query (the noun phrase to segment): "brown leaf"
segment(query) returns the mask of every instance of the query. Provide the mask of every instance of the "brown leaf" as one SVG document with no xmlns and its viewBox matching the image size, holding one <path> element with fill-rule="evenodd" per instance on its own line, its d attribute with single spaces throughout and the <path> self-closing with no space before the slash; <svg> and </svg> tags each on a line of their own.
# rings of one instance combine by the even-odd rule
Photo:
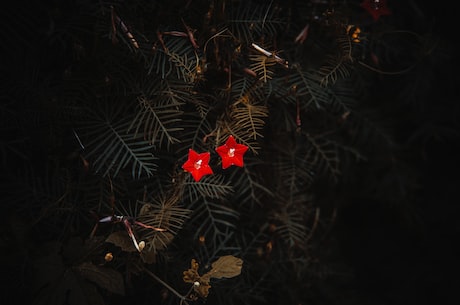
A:
<svg viewBox="0 0 460 305">
<path fill-rule="evenodd" d="M 174 236 L 171 232 L 156 232 L 153 238 L 147 243 L 145 248 L 140 254 L 143 261 L 148 264 L 152 264 L 156 262 L 157 254 L 158 256 L 159 251 L 164 250 L 169 243 L 173 240 Z"/>
<path fill-rule="evenodd" d="M 77 267 L 78 272 L 84 277 L 89 280 L 95 283 L 99 286 L 113 293 L 124 295 L 125 291 L 124 283 L 122 275 L 118 272 L 110 268 L 98 266 L 91 263 L 86 262 L 81 264 Z"/>
<path fill-rule="evenodd" d="M 216 279 L 225 278 L 231 278 L 237 276 L 241 273 L 242 266 L 243 264 L 243 260 L 231 255 L 226 255 L 228 256 L 223 256 L 218 259 L 212 263 L 212 269 L 201 277 L 205 282 L 211 278 L 218 278 Z"/>
<path fill-rule="evenodd" d="M 211 285 L 209 283 L 205 282 L 199 282 L 199 285 L 194 285 L 194 291 L 200 296 L 204 298 L 206 298 L 209 294 L 209 290 L 211 287 Z"/>
<path fill-rule="evenodd" d="M 153 245 L 152 245 L 156 252 L 157 251 L 162 250 L 166 248 L 172 241 L 174 239 L 174 235 L 172 233 L 168 232 L 158 232 L 154 237 L 152 240 Z"/>
<path fill-rule="evenodd" d="M 204 279 L 206 278 L 200 277 L 200 276 L 198 272 L 199 265 L 194 258 L 191 261 L 191 268 L 183 272 L 183 278 L 184 282 L 191 283 L 195 284 L 193 286 L 195 292 L 201 297 L 205 298 L 208 296 L 210 287 L 212 286 L 209 284 L 209 278 Z"/>
<path fill-rule="evenodd" d="M 119 247 L 124 251 L 129 252 L 137 252 L 137 250 L 134 246 L 132 241 L 129 237 L 126 231 L 116 231 L 111 234 L 107 237 L 106 242 L 109 242 Z"/>
<path fill-rule="evenodd" d="M 193 287 L 195 292 L 200 296 L 204 298 L 208 296 L 211 286 L 209 282 L 211 278 L 229 278 L 234 277 L 240 274 L 241 272 L 243 261 L 242 259 L 235 257 L 231 255 L 227 255 L 219 258 L 214 262 L 212 264 L 212 269 L 201 277 L 198 272 L 199 265 L 194 258 L 191 261 L 191 268 L 183 272 L 183 280 L 188 283 L 192 283 L 195 285 Z"/>
<path fill-rule="evenodd" d="M 157 252 L 152 248 L 147 247 L 147 249 L 144 249 L 141 253 L 140 251 L 140 256 L 143 262 L 147 264 L 152 264 L 156 262 L 157 254 Z"/>
<path fill-rule="evenodd" d="M 193 283 L 200 280 L 200 277 L 198 273 L 198 268 L 199 266 L 195 259 L 192 259 L 191 262 L 191 268 L 183 272 L 183 278 L 184 282 L 189 283 Z"/>
</svg>

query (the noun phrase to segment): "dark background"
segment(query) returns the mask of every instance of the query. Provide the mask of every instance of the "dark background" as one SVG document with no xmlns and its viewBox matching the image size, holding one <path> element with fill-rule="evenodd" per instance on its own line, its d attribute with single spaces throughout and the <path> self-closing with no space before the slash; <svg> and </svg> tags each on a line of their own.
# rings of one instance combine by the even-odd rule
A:
<svg viewBox="0 0 460 305">
<path fill-rule="evenodd" d="M 324 189 L 321 200 L 339 202 L 340 208 L 337 222 L 331 234 L 336 246 L 323 253 L 325 259 L 332 256 L 350 269 L 355 278 L 348 280 L 337 277 L 335 282 L 313 284 L 304 304 L 458 304 L 459 275 L 460 271 L 458 262 L 460 255 L 458 248 L 460 226 L 458 210 L 459 201 L 459 124 L 457 15 L 452 3 L 429 1 L 416 4 L 420 10 L 414 10 L 414 1 L 394 1 L 387 1 L 393 10 L 392 21 L 416 31 L 432 31 L 438 42 L 439 51 L 416 70 L 404 77 L 387 77 L 374 84 L 375 106 L 384 118 L 390 118 L 397 147 L 392 154 L 376 151 L 370 162 L 356 168 L 333 194 Z M 39 63 L 42 68 L 40 76 L 44 82 L 48 76 L 50 80 L 65 69 L 69 55 L 46 48 L 38 35 L 50 25 L 44 16 L 59 8 L 61 13 L 60 18 L 72 18 L 80 5 L 76 1 L 73 5 L 50 1 L 33 3 L 10 2 L 2 8 L 2 89 L 5 91 L 26 81 L 32 75 L 23 75 L 24 68 Z M 2 229 L 2 271 L 3 283 L 17 285 L 10 279 L 23 271 L 8 263 L 14 258 L 14 251 L 4 243 L 13 228 L 4 225 Z M 47 136 L 31 132 L 28 150 L 43 152 L 41 138 Z M 23 132 L 5 129 L 1 130 L 6 139 L 21 138 Z M 398 94 L 415 84 L 420 84 L 409 100 Z M 33 97 L 25 87 L 24 98 L 30 102 L 23 111 L 33 111 Z M 13 304 L 16 297 L 28 292 L 12 289 L 8 291 L 13 298 L 7 304 Z M 30 24 L 34 24 L 37 32 L 29 32 Z M 34 162 L 40 163 L 42 156 L 36 154 Z M 3 162 L 15 162 L 7 158 Z M 382 106 L 382 99 L 388 102 Z M 89 32 L 87 40 L 92 39 Z M 333 288 L 334 294 L 328 293 Z"/>
</svg>

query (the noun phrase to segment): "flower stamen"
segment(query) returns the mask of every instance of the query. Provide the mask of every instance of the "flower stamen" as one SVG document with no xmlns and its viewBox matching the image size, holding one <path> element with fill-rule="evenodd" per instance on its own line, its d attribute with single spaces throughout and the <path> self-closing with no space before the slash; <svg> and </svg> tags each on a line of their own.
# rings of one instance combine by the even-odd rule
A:
<svg viewBox="0 0 460 305">
<path fill-rule="evenodd" d="M 199 168 L 200 170 L 201 166 L 203 160 L 201 159 L 197 161 L 194 163 L 194 168 L 198 170 Z"/>
</svg>

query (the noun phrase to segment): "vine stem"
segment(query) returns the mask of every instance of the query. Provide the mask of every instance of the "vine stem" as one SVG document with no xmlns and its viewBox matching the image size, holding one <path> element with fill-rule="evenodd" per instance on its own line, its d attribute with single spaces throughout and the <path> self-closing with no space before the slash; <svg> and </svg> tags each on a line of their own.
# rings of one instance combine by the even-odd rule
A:
<svg viewBox="0 0 460 305">
<path fill-rule="evenodd" d="M 409 71 L 415 67 L 417 65 L 415 64 L 414 64 L 402 70 L 398 71 L 384 71 L 377 68 L 375 68 L 361 61 L 358 61 L 358 63 L 367 68 L 371 70 L 380 74 L 391 75 L 396 75 L 405 73 Z"/>
<path fill-rule="evenodd" d="M 168 284 L 160 278 L 155 274 L 149 270 L 145 268 L 144 267 L 144 271 L 153 278 L 161 284 L 175 295 L 181 300 L 180 303 L 181 304 L 188 304 L 186 296 L 185 296 L 181 294 Z"/>
</svg>

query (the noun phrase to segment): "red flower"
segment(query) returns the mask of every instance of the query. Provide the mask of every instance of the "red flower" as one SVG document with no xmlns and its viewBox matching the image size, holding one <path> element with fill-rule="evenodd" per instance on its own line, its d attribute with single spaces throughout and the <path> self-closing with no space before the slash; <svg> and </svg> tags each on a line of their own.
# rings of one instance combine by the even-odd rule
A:
<svg viewBox="0 0 460 305">
<path fill-rule="evenodd" d="M 219 146 L 216 150 L 222 159 L 222 168 L 225 169 L 232 165 L 243 167 L 244 162 L 243 161 L 243 156 L 249 147 L 241 144 L 237 144 L 235 140 L 231 134 L 223 146 Z"/>
<path fill-rule="evenodd" d="M 182 168 L 186 171 L 191 173 L 195 181 L 199 181 L 202 177 L 209 174 L 214 174 L 210 166 L 209 167 L 210 154 L 211 153 L 207 152 L 199 154 L 195 151 L 193 149 L 189 149 L 188 160 L 183 164 Z"/>
<path fill-rule="evenodd" d="M 389 15 L 392 13 L 387 6 L 387 0 L 365 0 L 361 3 L 361 7 L 362 7 L 373 17 L 374 21 L 377 21 L 380 17 L 381 16 L 385 15 Z"/>
</svg>

